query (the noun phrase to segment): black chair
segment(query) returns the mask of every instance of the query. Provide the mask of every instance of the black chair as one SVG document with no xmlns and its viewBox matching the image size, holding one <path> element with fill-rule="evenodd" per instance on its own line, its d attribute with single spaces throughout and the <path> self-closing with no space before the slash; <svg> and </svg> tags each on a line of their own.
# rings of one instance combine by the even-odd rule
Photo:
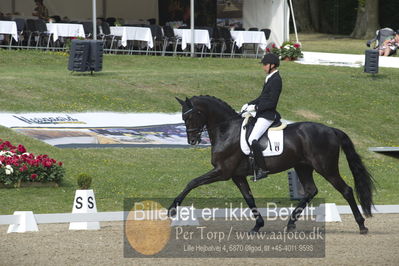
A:
<svg viewBox="0 0 399 266">
<path fill-rule="evenodd" d="M 22 45 L 22 41 L 24 38 L 24 36 L 26 20 L 22 18 L 15 18 L 14 20 L 17 26 L 18 38 L 17 46 L 18 44 L 18 46 Z"/>
<path fill-rule="evenodd" d="M 84 29 L 86 39 L 87 38 L 92 38 L 93 36 L 93 23 L 88 21 L 85 21 L 80 23 L 82 24 Z"/>
<path fill-rule="evenodd" d="M 103 42 L 103 48 L 106 48 L 108 43 L 110 42 L 109 49 L 112 49 L 115 38 L 111 33 L 110 27 L 108 23 L 104 21 L 98 26 L 101 28 L 101 32 L 102 33 L 98 34 L 101 39 Z"/>
<path fill-rule="evenodd" d="M 233 40 L 229 29 L 224 27 L 220 27 L 219 29 L 218 27 L 219 35 L 219 42 L 222 44 L 220 53 L 220 57 L 222 57 L 222 56 L 225 51 L 229 53 L 233 53 L 234 49 L 234 42 Z"/>
<path fill-rule="evenodd" d="M 268 40 L 270 38 L 271 30 L 266 28 L 265 29 L 261 29 L 261 31 L 263 31 L 265 35 L 266 40 Z"/>
<path fill-rule="evenodd" d="M 159 48 L 159 51 L 163 51 L 164 35 L 161 26 L 153 24 L 152 24 L 148 27 L 150 27 L 152 35 L 154 48 L 154 51 L 157 51 L 157 48 Z"/>
<path fill-rule="evenodd" d="M 102 22 L 100 26 L 101 26 L 102 31 L 105 36 L 106 34 L 106 36 L 111 34 L 111 32 L 109 24 L 106 22 Z"/>
<path fill-rule="evenodd" d="M 114 17 L 109 17 L 105 20 L 109 25 L 110 26 L 115 26 L 116 18 Z"/>
<path fill-rule="evenodd" d="M 156 19 L 154 18 L 149 18 L 151 19 L 147 19 L 148 23 L 151 25 L 156 25 Z"/>
<path fill-rule="evenodd" d="M 176 36 L 175 36 L 173 28 L 170 26 L 166 25 L 164 26 L 163 27 L 164 37 L 163 50 L 162 55 L 164 55 L 166 54 L 166 50 L 169 45 L 172 45 L 174 53 L 172 54 L 175 55 L 176 55 L 177 47 L 179 42 L 179 38 Z"/>
<path fill-rule="evenodd" d="M 40 43 L 41 46 L 44 40 L 47 38 L 47 50 L 49 47 L 51 38 L 51 34 L 48 33 L 46 24 L 43 20 L 39 19 L 35 19 L 37 20 L 34 20 L 36 28 L 37 33 L 39 38 L 38 39 L 36 43 L 36 48 L 38 48 Z"/>
<path fill-rule="evenodd" d="M 258 56 L 259 45 L 255 44 L 253 44 L 253 50 L 254 50 L 256 54 L 256 59 Z M 249 31 L 258 31 L 260 30 L 256 27 L 252 27 L 247 30 Z M 245 53 L 245 46 L 243 50 L 244 50 Z"/>
<path fill-rule="evenodd" d="M 198 29 L 200 29 L 207 30 L 209 35 L 211 46 L 210 50 L 208 50 L 212 53 L 213 48 L 212 50 L 212 44 L 214 44 L 214 38 L 213 40 L 214 34 L 214 29 L 213 27 L 209 27 L 203 26 L 205 27 L 198 27 Z M 203 57 L 203 53 L 206 46 L 204 43 L 202 46 L 201 53 L 201 57 Z"/>
<path fill-rule="evenodd" d="M 34 41 L 37 34 L 36 25 L 36 24 L 34 19 L 27 19 L 26 22 L 26 26 L 25 31 L 26 29 L 26 34 L 29 36 L 27 42 L 27 46 L 30 47 L 32 42 L 32 37 Z"/>
<path fill-rule="evenodd" d="M 211 56 L 214 54 L 215 51 L 216 53 L 218 50 L 219 45 L 223 42 L 221 42 L 221 37 L 219 32 L 219 28 L 218 27 L 214 27 L 212 30 L 212 36 L 210 36 L 211 40 L 211 52 L 210 50 Z"/>
</svg>

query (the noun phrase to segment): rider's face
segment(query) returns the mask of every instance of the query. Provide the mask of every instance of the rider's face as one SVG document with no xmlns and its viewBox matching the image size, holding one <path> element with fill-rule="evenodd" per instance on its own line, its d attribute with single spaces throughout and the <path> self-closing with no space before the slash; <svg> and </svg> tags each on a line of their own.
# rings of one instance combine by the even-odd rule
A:
<svg viewBox="0 0 399 266">
<path fill-rule="evenodd" d="M 271 66 L 271 64 L 265 64 L 267 65 L 263 65 L 262 67 L 265 72 L 265 73 L 269 73 Z"/>
</svg>

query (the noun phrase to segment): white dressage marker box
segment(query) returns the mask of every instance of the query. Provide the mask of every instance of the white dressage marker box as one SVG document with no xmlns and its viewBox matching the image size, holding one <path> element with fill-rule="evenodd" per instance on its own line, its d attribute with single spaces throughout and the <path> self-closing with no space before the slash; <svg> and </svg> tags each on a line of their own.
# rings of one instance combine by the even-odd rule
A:
<svg viewBox="0 0 399 266">
<path fill-rule="evenodd" d="M 94 194 L 93 190 L 76 190 L 72 213 L 97 213 L 96 203 Z M 100 223 L 98 222 L 72 222 L 71 224 L 70 222 L 69 230 L 99 230 L 100 228 Z"/>
<path fill-rule="evenodd" d="M 324 204 L 320 204 L 320 205 L 316 210 L 316 222 L 340 222 L 342 221 L 337 207 L 335 203 L 326 203 Z"/>
<path fill-rule="evenodd" d="M 19 216 L 19 220 L 18 224 L 13 224 L 9 225 L 7 233 L 17 232 L 20 233 L 36 231 L 40 231 L 38 229 L 37 223 L 32 211 L 16 211 L 12 214 Z"/>
<path fill-rule="evenodd" d="M 176 212 L 177 210 L 176 216 L 172 218 L 172 220 L 171 227 L 182 226 L 196 226 L 200 225 L 195 210 L 196 209 L 192 206 L 177 206 Z"/>
</svg>

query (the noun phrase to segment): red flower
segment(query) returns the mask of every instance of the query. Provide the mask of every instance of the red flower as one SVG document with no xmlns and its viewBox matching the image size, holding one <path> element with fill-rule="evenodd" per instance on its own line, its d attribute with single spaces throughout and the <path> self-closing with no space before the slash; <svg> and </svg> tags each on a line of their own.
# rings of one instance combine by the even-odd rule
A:
<svg viewBox="0 0 399 266">
<path fill-rule="evenodd" d="M 62 162 L 58 162 L 58 165 L 61 166 L 64 164 Z"/>
<path fill-rule="evenodd" d="M 52 165 L 53 164 L 51 160 L 44 160 L 42 163 L 43 166 L 46 167 L 50 168 Z"/>
<path fill-rule="evenodd" d="M 37 174 L 32 174 L 31 176 L 31 180 L 32 178 L 33 180 L 37 178 Z"/>
<path fill-rule="evenodd" d="M 276 46 L 273 42 L 272 47 L 272 48 L 276 48 Z"/>
<path fill-rule="evenodd" d="M 270 49 L 268 48 L 266 48 L 266 52 L 270 52 Z"/>
<path fill-rule="evenodd" d="M 300 44 L 298 43 L 296 43 L 292 45 L 296 48 L 300 48 Z"/>
<path fill-rule="evenodd" d="M 25 153 L 26 151 L 25 147 L 23 145 L 19 144 L 18 147 L 18 151 L 21 153 Z"/>
<path fill-rule="evenodd" d="M 21 172 L 23 172 L 27 170 L 28 169 L 26 165 L 24 165 L 18 170 Z"/>
</svg>

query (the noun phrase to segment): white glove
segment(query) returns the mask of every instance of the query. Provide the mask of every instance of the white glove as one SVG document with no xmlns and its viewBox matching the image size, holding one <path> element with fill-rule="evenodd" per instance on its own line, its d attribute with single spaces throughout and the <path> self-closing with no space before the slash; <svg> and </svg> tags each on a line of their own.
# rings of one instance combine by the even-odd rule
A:
<svg viewBox="0 0 399 266">
<path fill-rule="evenodd" d="M 248 105 L 247 110 L 249 112 L 256 112 L 256 105 L 252 104 L 250 105 Z"/>
<path fill-rule="evenodd" d="M 247 109 L 248 105 L 247 103 L 243 105 L 240 112 L 242 113 Z"/>
</svg>

